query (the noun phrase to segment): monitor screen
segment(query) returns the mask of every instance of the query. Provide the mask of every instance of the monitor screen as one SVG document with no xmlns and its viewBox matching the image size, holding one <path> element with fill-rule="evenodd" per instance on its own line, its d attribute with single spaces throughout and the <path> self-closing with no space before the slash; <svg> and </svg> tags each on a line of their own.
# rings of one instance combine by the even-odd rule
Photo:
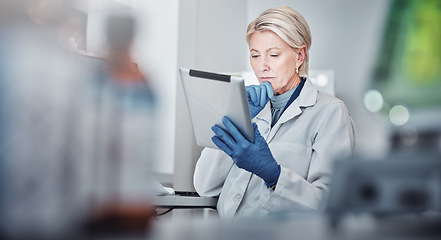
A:
<svg viewBox="0 0 441 240">
<path fill-rule="evenodd" d="M 377 52 L 376 65 L 373 72 L 371 91 L 365 95 L 365 103 L 367 108 L 373 112 L 378 112 L 386 114 L 391 122 L 396 125 L 404 125 L 410 121 L 418 125 L 426 125 L 432 123 L 440 122 L 441 108 L 441 1 L 433 1 L 392 0 L 386 20 L 381 45 Z"/>
</svg>

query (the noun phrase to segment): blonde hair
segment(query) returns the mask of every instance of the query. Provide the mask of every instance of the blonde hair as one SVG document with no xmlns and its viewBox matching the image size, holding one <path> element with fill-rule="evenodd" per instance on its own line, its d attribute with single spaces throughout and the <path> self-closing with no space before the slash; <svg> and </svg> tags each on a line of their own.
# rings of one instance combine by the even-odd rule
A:
<svg viewBox="0 0 441 240">
<path fill-rule="evenodd" d="M 309 50 L 311 46 L 311 35 L 309 26 L 301 14 L 289 7 L 278 7 L 276 8 L 268 9 L 262 13 L 253 21 L 248 26 L 246 36 L 247 43 L 249 44 L 250 37 L 257 31 L 271 31 L 276 34 L 294 49 L 299 49 L 306 45 L 305 58 L 303 63 L 299 68 L 299 76 L 308 76 Z"/>
</svg>

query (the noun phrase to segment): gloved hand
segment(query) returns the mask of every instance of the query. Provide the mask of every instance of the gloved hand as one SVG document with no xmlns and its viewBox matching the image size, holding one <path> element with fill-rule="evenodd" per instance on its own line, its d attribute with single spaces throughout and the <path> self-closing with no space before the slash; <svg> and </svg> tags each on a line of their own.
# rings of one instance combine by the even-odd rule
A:
<svg viewBox="0 0 441 240">
<path fill-rule="evenodd" d="M 263 109 L 266 104 L 274 95 L 273 89 L 270 83 L 269 82 L 265 82 L 259 85 L 254 85 L 246 86 L 246 90 L 247 94 L 248 102 L 251 118 L 253 118 Z"/>
<path fill-rule="evenodd" d="M 211 128 L 216 135 L 212 137 L 212 141 L 223 151 L 230 156 L 238 167 L 246 170 L 255 174 L 264 180 L 267 187 L 274 186 L 277 182 L 281 171 L 280 166 L 273 157 L 267 143 L 260 133 L 256 124 L 254 122 L 253 125 L 255 138 L 255 142 L 250 142 L 242 135 L 234 124 L 226 117 L 223 117 L 222 122 L 226 129 L 222 129 L 220 126 L 216 125 Z"/>
</svg>

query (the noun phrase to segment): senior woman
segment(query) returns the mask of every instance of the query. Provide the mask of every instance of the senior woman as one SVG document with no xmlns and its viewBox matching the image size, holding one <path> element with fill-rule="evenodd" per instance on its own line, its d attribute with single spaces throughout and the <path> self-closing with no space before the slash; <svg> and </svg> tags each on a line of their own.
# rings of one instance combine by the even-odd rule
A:
<svg viewBox="0 0 441 240">
<path fill-rule="evenodd" d="M 194 176 L 194 187 L 201 196 L 219 196 L 217 209 L 221 217 L 245 216 L 263 216 L 272 213 L 300 210 L 318 210 L 322 208 L 326 198 L 331 178 L 331 167 L 333 159 L 350 155 L 354 146 L 354 133 L 352 121 L 344 104 L 341 100 L 317 90 L 308 79 L 308 64 L 311 36 L 308 24 L 298 12 L 288 7 L 278 7 L 264 12 L 248 26 L 246 37 L 249 47 L 251 65 L 260 84 L 246 87 L 251 115 L 253 122 L 255 138 L 254 142 L 247 141 L 228 118 L 224 117 L 222 121 L 224 126 L 213 126 L 214 135 L 213 142 L 222 150 L 204 149 L 197 163 Z"/>
</svg>

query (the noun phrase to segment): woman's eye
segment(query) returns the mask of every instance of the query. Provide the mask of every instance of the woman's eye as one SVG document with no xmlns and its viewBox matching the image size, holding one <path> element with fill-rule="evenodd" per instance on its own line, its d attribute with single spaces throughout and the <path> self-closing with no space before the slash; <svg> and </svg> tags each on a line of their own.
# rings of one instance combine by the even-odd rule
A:
<svg viewBox="0 0 441 240">
<path fill-rule="evenodd" d="M 269 56 L 274 57 L 278 57 L 280 55 L 276 54 L 272 54 Z"/>
<path fill-rule="evenodd" d="M 250 57 L 255 58 L 259 57 L 259 55 L 253 55 Z"/>
</svg>

